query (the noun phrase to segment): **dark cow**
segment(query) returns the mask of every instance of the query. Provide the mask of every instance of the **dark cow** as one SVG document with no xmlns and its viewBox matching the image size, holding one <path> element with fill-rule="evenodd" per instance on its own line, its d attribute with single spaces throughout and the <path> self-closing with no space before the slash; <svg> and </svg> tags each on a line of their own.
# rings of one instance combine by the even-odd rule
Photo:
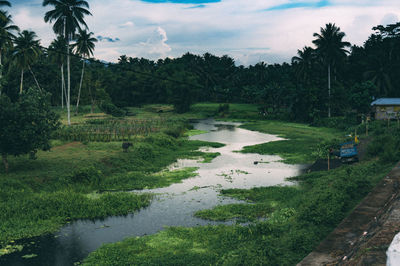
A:
<svg viewBox="0 0 400 266">
<path fill-rule="evenodd" d="M 133 146 L 133 144 L 129 142 L 124 142 L 123 144 L 122 142 L 122 147 L 124 152 L 128 152 L 128 148 L 131 146 Z"/>
</svg>

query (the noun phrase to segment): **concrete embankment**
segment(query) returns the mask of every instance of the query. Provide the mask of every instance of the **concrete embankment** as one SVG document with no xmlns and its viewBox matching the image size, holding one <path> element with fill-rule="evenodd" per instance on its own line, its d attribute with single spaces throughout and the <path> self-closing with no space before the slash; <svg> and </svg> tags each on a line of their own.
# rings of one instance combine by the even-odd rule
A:
<svg viewBox="0 0 400 266">
<path fill-rule="evenodd" d="M 400 199 L 399 195 L 400 173 L 400 162 L 392 170 L 354 210 L 350 215 L 341 222 L 337 228 L 322 241 L 318 247 L 298 264 L 299 266 L 320 265 L 386 265 L 386 251 L 394 237 L 400 230 Z"/>
</svg>

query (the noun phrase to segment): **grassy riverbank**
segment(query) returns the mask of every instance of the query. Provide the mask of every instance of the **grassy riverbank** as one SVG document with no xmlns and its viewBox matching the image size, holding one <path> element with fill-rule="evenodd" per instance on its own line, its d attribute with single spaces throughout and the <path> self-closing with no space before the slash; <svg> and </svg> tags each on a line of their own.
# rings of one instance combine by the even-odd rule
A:
<svg viewBox="0 0 400 266">
<path fill-rule="evenodd" d="M 128 239 L 118 243 L 106 245 L 93 253 L 84 261 L 84 265 L 106 265 L 111 262 L 118 265 L 221 265 L 292 265 L 297 263 L 313 249 L 366 195 L 385 175 L 393 165 L 374 159 L 360 163 L 341 167 L 334 170 L 311 173 L 296 177 L 300 185 L 291 187 L 267 187 L 248 190 L 231 189 L 221 191 L 222 195 L 246 201 L 250 204 L 231 204 L 197 212 L 196 216 L 205 219 L 220 221 L 234 220 L 240 222 L 254 222 L 249 225 L 217 226 L 196 227 L 192 228 L 173 227 L 152 236 Z M 311 127 L 306 125 L 274 121 L 265 121 L 259 120 L 241 126 L 244 128 L 282 136 L 288 140 L 263 144 L 245 148 L 244 152 L 281 155 L 287 163 L 311 163 L 316 157 L 315 151 L 321 143 L 331 142 L 336 139 L 343 140 L 346 133 L 335 129 Z"/>
<path fill-rule="evenodd" d="M 187 228 L 179 227 L 170 228 L 157 234 L 140 238 L 131 238 L 119 243 L 106 245 L 90 255 L 85 261 L 84 265 L 107 265 L 112 262 L 116 265 L 231 265 L 292 265 L 299 261 L 333 229 L 376 184 L 392 166 L 375 161 L 371 161 L 343 167 L 327 172 L 320 172 L 303 175 L 297 178 L 300 182 L 300 187 L 275 187 L 257 188 L 250 190 L 223 190 L 221 194 L 249 201 L 252 205 L 246 209 L 244 205 L 229 205 L 225 207 L 218 207 L 212 210 L 198 212 L 198 216 L 216 220 L 228 220 L 234 218 L 239 218 L 243 221 L 251 221 L 257 218 L 268 218 L 267 220 L 248 226 L 214 226 Z"/>
<path fill-rule="evenodd" d="M 202 158 L 207 162 L 219 155 L 199 152 L 198 148 L 205 146 L 219 147 L 223 144 L 195 141 L 189 141 L 183 137 L 175 137 L 168 135 L 170 131 L 165 133 L 152 133 L 147 136 L 137 136 L 133 141 L 133 145 L 126 154 L 121 147 L 122 142 L 72 142 L 57 140 L 52 141 L 53 147 L 50 152 L 38 152 L 35 161 L 26 156 L 14 157 L 9 160 L 10 166 L 9 173 L 5 174 L 3 169 L 0 170 L 0 255 L 8 253 L 9 249 L 2 249 L 6 244 L 16 240 L 53 232 L 64 224 L 77 219 L 86 218 L 90 219 L 107 217 L 113 215 L 125 215 L 148 205 L 151 200 L 151 195 L 127 193 L 95 193 L 101 191 L 120 191 L 149 188 L 164 187 L 195 175 L 195 168 L 190 168 L 174 171 L 162 170 L 180 158 Z"/>
<path fill-rule="evenodd" d="M 247 123 L 241 126 L 246 129 L 277 135 L 288 140 L 272 142 L 243 148 L 243 152 L 248 153 L 255 153 L 273 155 L 278 155 L 283 158 L 285 163 L 296 164 L 312 163 L 316 158 L 315 152 L 317 149 L 318 145 L 324 142 L 330 142 L 335 139 L 341 140 L 345 138 L 345 132 L 330 128 L 323 128 L 313 127 L 303 124 L 275 121 L 255 121 L 257 122 Z"/>
</svg>

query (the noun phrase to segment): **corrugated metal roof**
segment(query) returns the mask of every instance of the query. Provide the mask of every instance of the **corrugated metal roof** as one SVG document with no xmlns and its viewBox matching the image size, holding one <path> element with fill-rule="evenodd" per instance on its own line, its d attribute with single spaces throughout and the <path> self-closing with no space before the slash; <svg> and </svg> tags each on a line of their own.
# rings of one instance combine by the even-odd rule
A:
<svg viewBox="0 0 400 266">
<path fill-rule="evenodd" d="M 378 105 L 400 105 L 400 98 L 381 98 L 379 99 L 378 99 L 371 103 L 371 106 Z"/>
</svg>

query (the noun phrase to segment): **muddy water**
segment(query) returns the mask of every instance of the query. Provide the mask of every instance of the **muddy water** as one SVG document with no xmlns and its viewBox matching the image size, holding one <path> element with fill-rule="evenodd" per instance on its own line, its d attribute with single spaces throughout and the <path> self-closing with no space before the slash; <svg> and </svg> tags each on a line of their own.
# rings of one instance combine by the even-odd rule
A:
<svg viewBox="0 0 400 266">
<path fill-rule="evenodd" d="M 244 154 L 236 152 L 247 146 L 281 139 L 275 136 L 238 128 L 240 124 L 236 123 L 217 122 L 210 119 L 200 121 L 194 124 L 195 129 L 208 131 L 208 133 L 191 137 L 191 139 L 225 143 L 225 147 L 213 149 L 204 149 L 210 152 L 218 152 L 222 154 L 210 163 L 202 163 L 197 160 L 180 160 L 170 167 L 171 170 L 184 167 L 198 167 L 198 176 L 164 188 L 141 191 L 155 193 L 156 196 L 150 206 L 127 216 L 112 217 L 102 220 L 91 221 L 87 220 L 76 221 L 64 227 L 57 233 L 29 240 L 23 251 L 9 256 L 0 258 L 0 265 L 70 265 L 85 258 L 89 253 L 99 248 L 102 244 L 120 241 L 127 237 L 153 234 L 168 226 L 198 226 L 218 223 L 195 218 L 193 214 L 198 210 L 211 208 L 217 205 L 235 203 L 239 201 L 219 196 L 219 190 L 227 188 L 247 188 L 293 184 L 284 180 L 287 177 L 299 175 L 304 166 L 296 165 L 288 165 L 278 162 L 282 159 L 277 156 L 266 156 L 254 154 Z M 38 256 L 30 259 L 23 259 L 22 255 L 34 254 Z"/>
</svg>

